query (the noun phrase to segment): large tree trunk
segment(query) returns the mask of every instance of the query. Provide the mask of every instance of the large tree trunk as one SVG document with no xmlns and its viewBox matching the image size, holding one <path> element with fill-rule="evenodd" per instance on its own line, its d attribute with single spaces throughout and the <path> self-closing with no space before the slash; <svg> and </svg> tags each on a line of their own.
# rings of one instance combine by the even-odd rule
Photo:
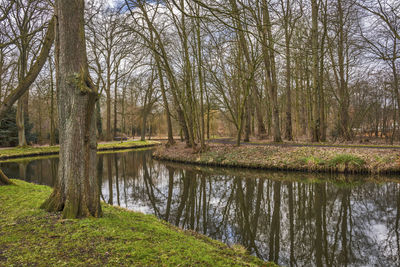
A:
<svg viewBox="0 0 400 267">
<path fill-rule="evenodd" d="M 10 180 L 9 179 L 2 171 L 0 168 L 0 186 L 3 185 L 13 185 L 14 183 Z"/>
<path fill-rule="evenodd" d="M 101 215 L 100 197 L 97 176 L 96 159 L 96 120 L 94 110 L 98 95 L 97 90 L 89 77 L 84 32 L 84 0 L 59 1 L 55 2 L 58 21 L 58 34 L 60 50 L 59 59 L 59 83 L 58 102 L 60 137 L 60 146 L 58 179 L 52 194 L 46 202 L 42 204 L 42 208 L 51 211 L 63 211 L 63 218 L 72 218 L 92 216 L 97 217 Z"/>
</svg>

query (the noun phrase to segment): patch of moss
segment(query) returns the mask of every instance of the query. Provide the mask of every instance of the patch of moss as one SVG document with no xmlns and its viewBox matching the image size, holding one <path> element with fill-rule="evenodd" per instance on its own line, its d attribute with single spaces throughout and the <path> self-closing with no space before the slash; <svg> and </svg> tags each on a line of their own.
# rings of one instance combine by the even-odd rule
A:
<svg viewBox="0 0 400 267">
<path fill-rule="evenodd" d="M 98 219 L 90 218 L 77 220 L 61 219 L 60 214 L 48 213 L 38 208 L 51 192 L 51 188 L 17 180 L 13 180 L 18 186 L 0 186 L 0 266 L 121 266 L 266 266 L 277 266 L 272 263 L 267 263 L 255 257 L 251 256 L 243 249 L 231 248 L 220 242 L 191 231 L 185 231 L 175 227 L 150 215 L 146 215 L 111 206 L 103 203 L 103 217 Z"/>
</svg>

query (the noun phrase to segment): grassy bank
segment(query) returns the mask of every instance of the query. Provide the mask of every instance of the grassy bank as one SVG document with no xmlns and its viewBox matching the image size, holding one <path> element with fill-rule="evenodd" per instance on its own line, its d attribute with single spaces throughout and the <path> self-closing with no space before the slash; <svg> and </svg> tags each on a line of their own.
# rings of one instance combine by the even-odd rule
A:
<svg viewBox="0 0 400 267">
<path fill-rule="evenodd" d="M 255 168 L 260 169 L 314 172 L 347 173 L 391 174 L 396 174 L 400 173 L 400 159 L 399 150 L 358 148 L 296 147 L 256 146 L 246 146 L 236 147 L 232 145 L 228 145 L 210 144 L 207 151 L 202 153 L 193 153 L 193 149 L 185 148 L 183 144 L 179 144 L 168 148 L 164 147 L 159 147 L 153 155 L 155 158 L 185 163 L 190 163 L 213 166 Z"/>
<path fill-rule="evenodd" d="M 59 146 L 52 146 L 32 147 L 18 147 L 6 149 L 0 149 L 0 160 L 11 159 L 11 158 L 30 157 L 44 155 L 48 155 L 57 154 L 59 151 Z M 126 141 L 121 143 L 117 141 L 118 142 L 114 142 L 98 144 L 98 151 L 116 150 L 136 148 L 140 148 L 154 146 L 160 144 L 160 142 L 154 141 Z"/>
<path fill-rule="evenodd" d="M 64 220 L 57 214 L 48 213 L 38 208 L 51 192 L 50 187 L 35 185 L 14 179 L 17 186 L 0 186 L 0 266 L 19 266 L 23 265 L 46 266 L 85 266 L 89 265 L 100 266 L 133 266 L 190 266 L 194 265 L 207 266 L 273 266 L 245 253 L 242 247 L 230 248 L 222 243 L 190 231 L 183 231 L 150 215 L 133 212 L 103 204 L 104 217 L 99 219 Z"/>
</svg>

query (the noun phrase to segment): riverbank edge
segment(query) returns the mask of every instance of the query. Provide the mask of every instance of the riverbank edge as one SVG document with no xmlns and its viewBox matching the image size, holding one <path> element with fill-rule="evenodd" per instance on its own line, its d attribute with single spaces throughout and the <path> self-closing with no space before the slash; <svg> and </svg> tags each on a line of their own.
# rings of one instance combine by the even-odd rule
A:
<svg viewBox="0 0 400 267">
<path fill-rule="evenodd" d="M 229 247 L 223 243 L 193 231 L 183 230 L 153 216 L 102 203 L 103 217 L 96 219 L 92 218 L 71 220 L 63 220 L 60 214 L 54 213 L 49 213 L 39 209 L 40 204 L 46 199 L 51 192 L 51 187 L 33 184 L 19 180 L 13 180 L 17 185 L 0 186 L 0 243 L 0 265 L 24 265 L 28 264 L 37 265 L 102 265 L 106 266 L 127 265 L 149 266 L 153 265 L 218 266 L 278 266 L 273 263 L 263 261 L 248 254 L 242 246 Z"/>
<path fill-rule="evenodd" d="M 48 146 L 44 147 L 17 147 L 10 149 L 0 150 L 0 161 L 5 160 L 23 158 L 40 156 L 44 156 L 57 155 L 59 152 L 59 146 Z M 115 151 L 131 149 L 155 147 L 156 146 L 161 145 L 161 142 L 155 141 L 130 141 L 121 143 L 119 142 L 106 143 L 98 144 L 97 151 Z"/>
<path fill-rule="evenodd" d="M 211 150 L 201 153 L 196 153 L 186 148 L 183 153 L 168 152 L 170 148 L 163 148 L 165 147 L 156 150 L 152 155 L 154 159 L 159 160 L 193 165 L 215 167 L 234 168 L 251 169 L 271 171 L 283 171 L 292 172 L 315 173 L 344 174 L 392 175 L 396 175 L 400 174 L 400 162 L 395 166 L 386 167 L 382 166 L 378 167 L 358 166 L 349 165 L 348 163 L 337 164 L 336 166 L 326 165 L 322 165 L 318 162 L 304 162 L 303 165 L 295 155 L 292 162 L 283 163 L 274 161 L 254 162 L 252 158 L 230 162 L 231 161 L 221 160 L 221 154 L 215 153 Z M 235 146 L 228 146 L 233 149 L 228 154 L 235 156 Z M 316 157 L 313 154 L 308 156 L 314 161 Z M 342 154 L 339 153 L 336 155 L 340 156 Z M 259 148 L 266 147 L 264 146 L 260 146 Z M 225 147 L 229 145 L 221 145 Z M 311 148 L 315 150 L 319 148 Z M 253 148 L 257 148 L 255 145 Z"/>
</svg>

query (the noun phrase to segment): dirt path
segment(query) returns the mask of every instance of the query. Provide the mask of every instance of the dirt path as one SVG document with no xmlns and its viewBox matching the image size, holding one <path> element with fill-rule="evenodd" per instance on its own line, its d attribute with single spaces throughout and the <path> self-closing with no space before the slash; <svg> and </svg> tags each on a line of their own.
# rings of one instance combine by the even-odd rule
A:
<svg viewBox="0 0 400 267">
<path fill-rule="evenodd" d="M 241 142 L 241 145 L 250 146 L 267 146 L 290 147 L 322 147 L 345 148 L 350 148 L 373 149 L 385 149 L 400 150 L 400 146 L 390 146 L 368 145 L 348 145 L 326 144 L 320 144 L 322 143 L 315 144 L 293 143 L 272 143 L 250 142 Z M 230 138 L 224 138 L 222 139 L 211 139 L 206 142 L 220 144 L 226 144 L 235 145 L 236 143 L 235 141 Z"/>
</svg>

